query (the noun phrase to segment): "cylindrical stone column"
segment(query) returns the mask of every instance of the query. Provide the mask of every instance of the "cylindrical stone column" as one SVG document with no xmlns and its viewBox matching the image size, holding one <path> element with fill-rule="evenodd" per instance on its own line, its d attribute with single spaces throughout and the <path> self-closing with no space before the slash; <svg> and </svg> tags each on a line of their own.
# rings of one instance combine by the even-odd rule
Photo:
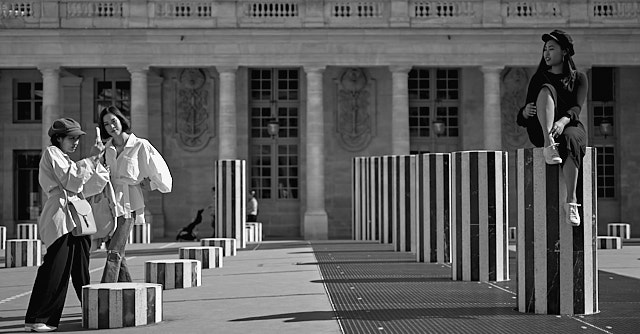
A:
<svg viewBox="0 0 640 334">
<path fill-rule="evenodd" d="M 452 231 L 452 279 L 466 281 L 505 281 L 509 279 L 508 262 L 509 256 L 507 235 L 508 221 L 508 168 L 507 153 L 500 151 L 465 151 L 452 153 Z"/>
<path fill-rule="evenodd" d="M 593 314 L 598 312 L 598 280 L 596 246 L 597 229 L 596 222 L 597 191 L 595 153 L 593 148 L 588 147 L 579 172 L 576 191 L 581 219 L 581 226 L 573 227 L 567 221 L 564 205 L 566 201 L 566 187 L 561 166 L 545 164 L 542 148 L 519 149 L 516 153 L 516 174 L 518 194 L 517 256 L 518 276 L 517 286 L 518 310 L 525 313 L 550 314 Z"/>
<path fill-rule="evenodd" d="M 394 158 L 393 156 L 384 156 L 380 158 L 380 181 L 379 194 L 381 211 L 380 209 L 380 242 L 383 244 L 392 244 L 394 238 L 393 223 L 392 205 L 394 197 L 392 191 L 393 177 L 392 170 Z"/>
<path fill-rule="evenodd" d="M 375 216 L 374 189 L 376 185 L 374 178 L 374 157 L 357 157 L 353 159 L 353 190 L 353 227 L 352 234 L 354 240 L 378 240 L 378 233 L 376 224 L 377 220 Z"/>
<path fill-rule="evenodd" d="M 236 94 L 236 75 L 237 67 L 216 67 L 219 73 L 220 83 L 219 107 L 218 154 L 218 159 L 237 159 L 237 117 Z"/>
<path fill-rule="evenodd" d="M 306 210 L 304 215 L 303 230 L 304 238 L 308 240 L 322 240 L 328 238 L 328 218 L 325 208 L 324 165 L 325 161 L 324 128 L 323 77 L 324 67 L 305 66 L 307 85 L 306 136 Z"/>
<path fill-rule="evenodd" d="M 607 226 L 607 235 L 610 236 L 617 236 L 622 238 L 623 239 L 631 239 L 630 224 L 626 223 L 608 223 Z"/>
<path fill-rule="evenodd" d="M 364 207 L 366 203 L 366 198 L 364 190 L 365 185 L 364 178 L 364 172 L 363 168 L 365 157 L 355 157 L 352 161 L 352 228 L 352 240 L 363 240 L 364 236 L 364 223 L 365 218 L 363 216 Z"/>
<path fill-rule="evenodd" d="M 246 186 L 246 164 L 245 160 L 216 160 L 214 164 L 214 177 L 216 196 L 216 201 L 215 205 L 216 211 L 216 236 L 226 238 L 232 238 L 236 239 L 238 248 L 245 248 L 246 246 L 244 234 L 245 230 L 247 193 Z"/>
<path fill-rule="evenodd" d="M 138 283 L 121 282 L 117 283 L 106 283 L 86 285 L 82 287 L 82 327 L 88 329 L 103 329 L 142 326 L 161 322 L 163 318 L 163 298 L 162 285 L 151 283 Z"/>
<path fill-rule="evenodd" d="M 223 265 L 223 251 L 222 247 L 195 246 L 193 247 L 183 247 L 179 248 L 179 259 L 189 259 L 198 260 L 201 264 L 202 269 L 217 268 L 221 268 Z"/>
<path fill-rule="evenodd" d="M 166 259 L 164 260 L 151 260 L 145 262 L 145 282 L 150 283 L 157 283 L 162 285 L 164 290 L 187 288 L 201 286 L 201 264 L 199 260 L 191 259 Z"/>
<path fill-rule="evenodd" d="M 151 224 L 146 223 L 140 224 L 136 223 L 132 225 L 129 237 L 127 241 L 128 243 L 132 244 L 136 243 L 145 244 L 151 243 Z"/>
<path fill-rule="evenodd" d="M 262 223 L 258 222 L 247 222 L 246 225 L 249 226 L 253 226 L 254 228 L 254 242 L 258 242 L 258 243 L 263 241 L 262 238 Z"/>
<path fill-rule="evenodd" d="M 395 251 L 412 252 L 416 250 L 416 237 L 415 228 L 417 224 L 417 188 L 416 165 L 416 156 L 412 155 L 403 155 L 401 156 L 393 156 L 392 169 L 392 203 L 391 207 L 392 215 L 393 242 Z"/>
<path fill-rule="evenodd" d="M 237 255 L 236 239 L 230 238 L 204 238 L 200 240 L 202 246 L 214 247 L 218 247 L 222 248 L 223 252 L 223 256 L 233 256 Z"/>
<path fill-rule="evenodd" d="M 451 157 L 450 153 L 434 153 L 417 155 L 417 176 L 418 180 L 417 201 L 418 217 L 416 226 L 417 244 L 416 256 L 418 262 L 439 263 L 451 263 Z"/>
<path fill-rule="evenodd" d="M 57 65 L 44 65 L 39 67 L 40 72 L 42 73 L 43 83 L 42 115 L 42 149 L 50 145 L 50 138 L 48 134 L 48 130 L 55 120 L 62 117 L 62 113 L 60 110 L 60 78 L 59 74 L 60 70 Z"/>
<path fill-rule="evenodd" d="M 482 66 L 481 69 L 484 75 L 484 148 L 488 150 L 502 150 L 502 134 L 501 130 L 502 126 L 501 115 L 501 110 L 500 75 L 503 68 L 502 66 Z"/>
<path fill-rule="evenodd" d="M 392 113 L 391 122 L 392 154 L 397 155 L 405 155 L 410 153 L 409 120 L 408 76 L 411 67 L 405 66 L 391 66 L 390 69 L 392 76 Z"/>
<path fill-rule="evenodd" d="M 5 251 L 5 268 L 16 267 L 41 266 L 42 262 L 42 244 L 40 240 L 36 239 L 9 239 L 7 242 L 7 247 Z"/>
<path fill-rule="evenodd" d="M 144 65 L 135 65 L 127 67 L 131 75 L 131 121 L 132 127 L 135 131 L 136 135 L 141 138 L 149 138 L 149 120 L 148 97 L 148 66 Z"/>
<path fill-rule="evenodd" d="M 613 236 L 598 236 L 597 239 L 597 249 L 622 249 L 622 239 L 621 237 Z"/>
<path fill-rule="evenodd" d="M 4 226 L 0 226 L 0 250 L 6 249 L 6 239 L 7 241 L 6 234 L 6 227 Z"/>
<path fill-rule="evenodd" d="M 29 223 L 21 223 L 23 224 L 18 224 L 16 225 L 17 229 L 17 239 L 38 239 L 38 226 L 37 224 Z"/>
</svg>

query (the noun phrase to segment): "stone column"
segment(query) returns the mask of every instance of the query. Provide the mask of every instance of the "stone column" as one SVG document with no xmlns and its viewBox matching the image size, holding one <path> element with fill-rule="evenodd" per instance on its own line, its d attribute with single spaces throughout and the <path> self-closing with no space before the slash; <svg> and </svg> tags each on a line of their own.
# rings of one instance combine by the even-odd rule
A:
<svg viewBox="0 0 640 334">
<path fill-rule="evenodd" d="M 503 68 L 502 66 L 482 66 L 481 69 L 484 75 L 484 149 L 489 150 L 501 150 L 502 148 L 501 116 L 500 83 L 500 75 Z"/>
<path fill-rule="evenodd" d="M 323 96 L 323 77 L 324 67 L 304 67 L 307 74 L 307 104 L 306 127 L 306 209 L 304 219 L 303 231 L 305 240 L 319 240 L 328 238 L 328 219 L 325 209 L 324 170 L 324 119 Z"/>
<path fill-rule="evenodd" d="M 219 74 L 220 81 L 219 106 L 219 137 L 218 159 L 237 159 L 237 135 L 236 94 L 236 75 L 237 67 L 217 67 Z"/>
<path fill-rule="evenodd" d="M 133 133 L 140 138 L 148 138 L 149 132 L 149 121 L 148 98 L 148 88 L 147 84 L 148 66 L 144 65 L 136 65 L 134 66 L 129 66 L 128 70 L 131 74 L 131 120 Z"/>
<path fill-rule="evenodd" d="M 60 110 L 60 68 L 56 65 L 41 65 L 39 69 L 43 77 L 43 90 L 42 113 L 42 149 L 50 145 L 50 138 L 48 134 L 48 130 L 52 124 L 54 120 L 62 117 L 62 113 Z"/>
<path fill-rule="evenodd" d="M 391 131 L 392 143 L 392 155 L 406 155 L 410 153 L 409 120 L 408 82 L 408 73 L 412 68 L 409 66 L 391 66 L 390 70 L 392 74 L 392 117 L 391 121 L 392 127 Z"/>
</svg>

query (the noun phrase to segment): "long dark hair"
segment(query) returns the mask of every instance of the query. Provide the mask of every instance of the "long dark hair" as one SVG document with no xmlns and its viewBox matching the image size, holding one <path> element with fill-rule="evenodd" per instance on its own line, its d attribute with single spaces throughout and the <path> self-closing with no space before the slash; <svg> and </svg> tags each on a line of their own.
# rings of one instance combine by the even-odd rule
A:
<svg viewBox="0 0 640 334">
<path fill-rule="evenodd" d="M 98 124 L 101 132 L 101 137 L 104 141 L 110 138 L 110 136 L 107 132 L 103 120 L 104 116 L 109 113 L 112 114 L 118 118 L 120 122 L 122 127 L 122 131 L 129 134 L 131 133 L 131 126 L 130 122 L 118 108 L 114 106 L 110 106 L 105 108 L 100 112 Z"/>
<path fill-rule="evenodd" d="M 571 92 L 573 92 L 574 87 L 577 76 L 577 69 L 575 64 L 572 58 L 573 57 L 569 55 L 569 51 L 561 47 L 562 51 L 567 51 L 567 53 L 563 55 L 563 77 L 561 81 L 565 89 Z M 537 68 L 536 73 L 541 73 L 543 74 L 549 70 L 552 66 L 547 65 L 544 59 L 544 53 Z M 543 54 L 544 52 L 544 45 L 543 47 Z"/>
</svg>

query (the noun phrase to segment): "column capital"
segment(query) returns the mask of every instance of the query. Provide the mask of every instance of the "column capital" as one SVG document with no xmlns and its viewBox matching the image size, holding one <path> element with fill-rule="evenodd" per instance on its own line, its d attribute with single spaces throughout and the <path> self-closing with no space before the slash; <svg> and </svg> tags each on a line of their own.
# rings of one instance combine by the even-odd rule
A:
<svg viewBox="0 0 640 334">
<path fill-rule="evenodd" d="M 61 68 L 59 64 L 47 63 L 43 64 L 39 64 L 37 68 L 44 75 L 59 75 Z"/>
<path fill-rule="evenodd" d="M 503 65 L 482 65 L 480 68 L 482 72 L 486 74 L 491 73 L 499 73 L 506 67 Z"/>
<path fill-rule="evenodd" d="M 225 73 L 226 74 L 236 74 L 237 70 L 238 70 L 238 66 L 230 65 L 226 65 L 222 66 L 216 66 L 216 70 L 217 70 L 219 74 Z"/>
<path fill-rule="evenodd" d="M 145 73 L 149 71 L 149 65 L 147 64 L 131 64 L 127 65 L 127 70 L 128 70 L 130 74 L 136 74 Z"/>
<path fill-rule="evenodd" d="M 399 73 L 408 74 L 408 73 L 412 68 L 412 66 L 410 65 L 389 65 L 388 67 L 390 72 L 393 73 Z"/>
<path fill-rule="evenodd" d="M 325 71 L 326 67 L 326 65 L 307 65 L 302 67 L 307 74 L 312 73 L 316 73 L 321 74 Z"/>
</svg>

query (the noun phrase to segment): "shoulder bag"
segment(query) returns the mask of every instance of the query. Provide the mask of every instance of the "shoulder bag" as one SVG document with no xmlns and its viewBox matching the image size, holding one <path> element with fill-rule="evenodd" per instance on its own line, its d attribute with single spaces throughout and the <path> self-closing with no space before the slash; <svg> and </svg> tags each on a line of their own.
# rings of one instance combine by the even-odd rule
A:
<svg viewBox="0 0 640 334">
<path fill-rule="evenodd" d="M 66 204 L 65 206 L 67 210 L 68 216 L 74 223 L 75 227 L 72 231 L 73 236 L 80 236 L 91 235 L 97 232 L 97 228 L 91 206 L 85 198 L 81 191 L 78 195 L 82 195 L 82 198 L 69 199 L 67 191 L 56 177 L 58 183 L 65 196 Z M 67 173 L 69 175 L 71 167 Z"/>
</svg>

